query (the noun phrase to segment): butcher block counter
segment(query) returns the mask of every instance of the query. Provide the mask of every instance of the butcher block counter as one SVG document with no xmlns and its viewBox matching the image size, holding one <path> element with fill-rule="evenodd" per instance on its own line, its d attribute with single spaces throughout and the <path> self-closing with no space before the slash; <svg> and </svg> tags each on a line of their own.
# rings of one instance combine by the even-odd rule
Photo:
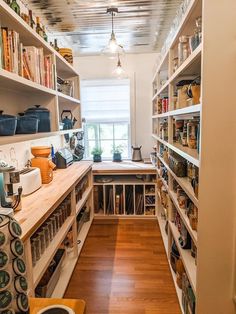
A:
<svg viewBox="0 0 236 314">
<path fill-rule="evenodd" d="M 142 173 L 149 174 L 153 174 L 157 173 L 155 167 L 151 164 L 146 164 L 142 162 L 134 162 L 127 160 L 128 161 L 116 162 L 107 161 L 96 163 L 94 163 L 92 169 L 93 169 L 93 173 L 94 175 L 105 174 L 144 174 Z"/>
<path fill-rule="evenodd" d="M 39 190 L 28 196 L 22 198 L 22 210 L 15 214 L 14 217 L 20 224 L 22 229 L 22 239 L 24 243 L 27 274 L 29 289 L 29 296 L 34 297 L 36 288 L 40 283 L 43 276 L 47 272 L 49 265 L 60 248 L 67 250 L 63 243 L 68 234 L 70 238 L 71 244 L 71 249 L 66 253 L 61 267 L 59 279 L 53 287 L 52 297 L 57 298 L 63 297 L 66 288 L 72 274 L 93 219 L 93 201 L 92 192 L 93 188 L 92 163 L 87 161 L 76 162 L 67 168 L 54 171 L 54 176 L 52 182 L 48 184 L 44 184 Z M 87 209 L 87 220 L 85 222 L 78 217 Z M 39 236 L 45 228 L 47 229 L 48 235 L 43 231 L 45 239 L 44 242 Z M 53 224 L 50 217 L 56 217 Z M 51 277 L 47 276 L 49 283 Z M 42 250 L 42 243 L 45 243 Z M 44 227 L 49 225 L 52 227 Z"/>
<path fill-rule="evenodd" d="M 39 190 L 32 194 L 28 196 L 22 198 L 22 210 L 16 213 L 13 217 L 20 223 L 22 230 L 22 240 L 24 240 L 28 237 L 33 234 L 40 224 L 47 218 L 63 199 L 73 188 L 82 177 L 90 170 L 92 166 L 92 162 L 86 161 L 75 163 L 70 166 L 66 169 L 58 169 L 53 173 L 54 177 L 52 182 L 48 184 L 44 184 Z"/>
</svg>

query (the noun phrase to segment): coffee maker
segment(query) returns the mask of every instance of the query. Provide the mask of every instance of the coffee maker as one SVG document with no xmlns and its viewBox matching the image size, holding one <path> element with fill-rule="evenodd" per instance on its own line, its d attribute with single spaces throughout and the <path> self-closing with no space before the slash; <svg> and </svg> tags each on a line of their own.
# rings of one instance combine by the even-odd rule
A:
<svg viewBox="0 0 236 314">
<path fill-rule="evenodd" d="M 15 212 L 21 210 L 22 206 L 21 201 L 22 192 L 22 188 L 20 184 L 20 171 L 17 170 L 16 171 L 14 167 L 5 164 L 5 166 L 4 167 L 0 167 L 0 214 L 3 213 L 9 214 L 13 212 Z"/>
</svg>

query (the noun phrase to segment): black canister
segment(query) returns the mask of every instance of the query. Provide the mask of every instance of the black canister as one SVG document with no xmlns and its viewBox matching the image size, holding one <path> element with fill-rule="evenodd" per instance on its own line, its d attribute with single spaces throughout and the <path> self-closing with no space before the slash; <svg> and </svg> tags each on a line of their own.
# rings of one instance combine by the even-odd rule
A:
<svg viewBox="0 0 236 314">
<path fill-rule="evenodd" d="M 35 105 L 35 107 L 32 107 L 26 110 L 25 112 L 25 116 L 34 116 L 38 118 L 39 120 L 38 128 L 38 132 L 49 132 L 51 131 L 50 112 L 47 108 L 42 107 L 39 105 Z"/>
</svg>

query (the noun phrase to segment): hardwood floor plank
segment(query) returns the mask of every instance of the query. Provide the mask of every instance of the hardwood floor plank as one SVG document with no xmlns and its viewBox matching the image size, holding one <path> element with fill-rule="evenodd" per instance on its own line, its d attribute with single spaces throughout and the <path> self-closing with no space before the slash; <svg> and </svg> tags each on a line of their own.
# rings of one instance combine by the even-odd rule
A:
<svg viewBox="0 0 236 314">
<path fill-rule="evenodd" d="M 179 314 L 181 313 L 165 253 L 159 228 L 155 220 L 132 220 L 98 220 L 94 222 L 90 230 L 74 272 L 65 294 L 65 298 L 83 298 L 86 302 L 87 314 Z"/>
</svg>

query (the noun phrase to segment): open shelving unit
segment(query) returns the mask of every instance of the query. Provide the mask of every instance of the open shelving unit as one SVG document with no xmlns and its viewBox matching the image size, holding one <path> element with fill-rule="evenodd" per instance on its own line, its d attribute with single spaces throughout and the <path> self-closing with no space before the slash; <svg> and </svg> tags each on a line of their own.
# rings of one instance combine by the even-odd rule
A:
<svg viewBox="0 0 236 314">
<path fill-rule="evenodd" d="M 20 42 L 25 46 L 33 46 L 39 48 L 43 48 L 44 54 L 51 55 L 53 60 L 55 81 L 58 75 L 62 79 L 72 81 L 74 86 L 73 93 L 73 97 L 61 93 L 29 80 L 16 74 L 0 68 L 0 86 L 1 108 L 5 114 L 17 115 L 19 112 L 23 112 L 27 109 L 35 105 L 39 105 L 46 108 L 50 111 L 51 127 L 51 132 L 45 133 L 29 134 L 23 134 L 6 137 L 0 135 L 0 145 L 48 137 L 48 136 L 61 135 L 66 134 L 60 132 L 60 128 L 59 123 L 61 119 L 61 114 L 64 109 L 70 110 L 77 121 L 74 127 L 74 132 L 78 131 L 81 127 L 80 85 L 79 73 L 56 51 L 40 36 L 19 16 L 10 8 L 4 0 L 0 0 L 0 14 L 1 26 L 17 31 L 19 34 Z M 72 132 L 69 129 L 67 133 Z M 56 81 L 54 85 L 56 86 Z"/>
<path fill-rule="evenodd" d="M 112 217 L 114 216 L 126 218 L 129 217 L 155 217 L 157 208 L 156 195 L 156 189 L 155 174 L 153 177 L 153 181 L 145 182 L 140 179 L 137 179 L 135 175 L 130 175 L 125 174 L 121 175 L 116 175 L 106 176 L 106 179 L 110 177 L 113 181 L 104 183 L 96 182 L 96 175 L 94 181 L 94 199 L 95 217 Z"/>
<path fill-rule="evenodd" d="M 229 0 L 227 4 L 197 0 L 191 0 L 188 8 L 169 46 L 158 66 L 153 77 L 152 120 L 152 136 L 157 149 L 157 172 L 159 177 L 158 181 L 167 192 L 169 197 L 167 210 L 163 209 L 158 190 L 158 210 L 157 217 L 168 259 L 170 259 L 170 253 L 173 239 L 178 248 L 186 274 L 196 299 L 195 314 L 212 313 L 235 313 L 236 293 L 235 284 L 235 253 L 233 249 L 235 245 L 235 192 L 232 174 L 234 170 L 236 149 L 233 143 L 233 136 L 236 131 L 235 117 L 236 109 L 230 96 L 225 91 L 224 86 L 235 80 L 235 57 L 236 51 L 233 43 L 236 35 L 236 5 L 234 1 Z M 200 121 L 199 150 L 183 146 L 174 137 L 175 131 L 173 126 L 176 120 L 189 120 L 194 118 Z M 202 42 L 188 57 L 185 61 L 176 68 L 176 61 L 177 49 L 180 35 L 193 35 L 194 21 L 198 16 L 202 16 Z M 197 75 L 201 77 L 200 101 L 194 105 L 190 102 L 183 106 L 176 106 L 176 84 L 181 80 L 195 79 Z M 195 166 L 199 173 L 198 194 L 194 189 L 188 177 L 177 177 L 169 158 L 175 154 Z M 184 226 L 197 249 L 196 263 L 189 250 L 183 250 L 179 241 L 180 224 Z M 186 196 L 198 210 L 197 230 L 193 230 L 187 210 L 181 206 L 180 195 Z M 187 312 L 183 305 L 183 294 L 176 284 L 176 275 L 171 269 L 182 312 Z M 218 36 L 223 28 L 225 36 L 221 36 L 220 46 Z M 165 102 L 160 104 L 159 99 L 168 99 L 168 108 Z M 219 74 L 224 85 L 216 83 Z M 219 236 L 219 230 L 223 231 L 224 237 Z M 222 150 L 227 153 L 227 158 L 222 154 Z M 172 218 L 173 211 L 178 220 Z M 168 176 L 168 183 L 162 178 Z M 232 136 L 225 137 L 226 132 Z M 222 23 L 216 23 L 218 18 Z M 164 230 L 168 229 L 168 236 Z"/>
<path fill-rule="evenodd" d="M 184 120 L 191 119 L 196 116 L 200 118 L 202 109 L 202 104 L 200 103 L 188 106 L 176 107 L 176 103 L 174 95 L 176 83 L 187 78 L 193 78 L 201 74 L 201 69 L 203 42 L 198 46 L 177 69 L 173 69 L 173 60 L 177 53 L 178 38 L 183 35 L 189 35 L 193 33 L 195 18 L 202 15 L 202 2 L 199 0 L 192 0 L 180 26 L 171 44 L 169 49 L 164 56 L 157 69 L 153 78 L 153 99 L 152 97 L 153 113 L 152 118 L 153 130 L 152 137 L 156 143 L 158 163 L 157 164 L 157 174 L 163 188 L 166 192 L 168 196 L 168 205 L 164 209 L 160 192 L 158 188 L 158 209 L 157 216 L 164 245 L 168 259 L 169 261 L 172 243 L 174 241 L 177 247 L 186 273 L 194 295 L 197 297 L 197 268 L 195 259 L 192 257 L 190 249 L 184 250 L 179 243 L 180 234 L 176 225 L 175 218 L 177 214 L 192 240 L 196 248 L 198 244 L 198 238 L 197 231 L 192 229 L 189 218 L 185 210 L 180 207 L 179 200 L 177 195 L 173 188 L 174 180 L 187 196 L 198 209 L 199 203 L 192 186 L 187 177 L 178 177 L 171 168 L 168 161 L 162 157 L 163 149 L 167 152 L 167 156 L 174 153 L 199 169 L 200 167 L 200 157 L 197 149 L 193 149 L 183 146 L 174 139 L 174 126 L 175 120 Z M 182 301 L 182 292 L 176 282 L 176 276 L 169 262 L 178 297 L 182 312 L 185 313 Z M 160 112 L 158 101 L 163 98 L 168 99 L 168 106 L 166 112 Z M 164 139 L 161 129 L 164 120 L 167 124 L 167 131 Z M 162 178 L 162 168 L 167 171 L 168 177 L 168 182 Z"/>
</svg>

